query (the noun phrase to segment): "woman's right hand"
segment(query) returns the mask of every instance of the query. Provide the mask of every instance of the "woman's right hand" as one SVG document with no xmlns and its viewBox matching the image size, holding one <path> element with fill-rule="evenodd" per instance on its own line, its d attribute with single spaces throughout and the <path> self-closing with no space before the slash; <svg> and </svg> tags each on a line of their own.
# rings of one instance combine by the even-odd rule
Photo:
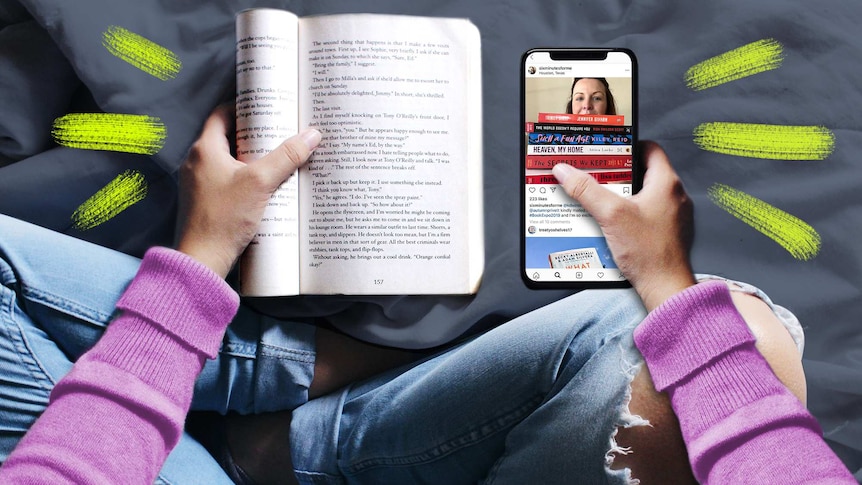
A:
<svg viewBox="0 0 862 485">
<path fill-rule="evenodd" d="M 646 168 L 642 190 L 629 198 L 621 197 L 602 187 L 592 176 L 569 165 L 557 164 L 552 171 L 565 191 L 585 208 L 599 224 L 606 238 L 615 263 L 637 291 L 649 312 L 670 296 L 696 283 L 691 267 L 689 254 L 693 238 L 693 206 L 685 191 L 681 181 L 661 147 L 653 142 L 644 142 L 639 146 Z"/>
</svg>

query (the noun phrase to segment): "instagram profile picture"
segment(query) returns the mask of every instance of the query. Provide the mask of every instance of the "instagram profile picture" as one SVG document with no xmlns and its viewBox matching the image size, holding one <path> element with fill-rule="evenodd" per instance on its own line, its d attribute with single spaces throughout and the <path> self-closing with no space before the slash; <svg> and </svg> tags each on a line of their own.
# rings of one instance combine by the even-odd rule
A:
<svg viewBox="0 0 862 485">
<path fill-rule="evenodd" d="M 536 73 L 536 69 L 535 66 L 529 66 L 528 70 L 529 74 L 534 74 Z"/>
<path fill-rule="evenodd" d="M 533 234 L 537 233 L 536 232 L 536 226 L 532 226 L 532 225 L 528 227 L 528 233 Z"/>
</svg>

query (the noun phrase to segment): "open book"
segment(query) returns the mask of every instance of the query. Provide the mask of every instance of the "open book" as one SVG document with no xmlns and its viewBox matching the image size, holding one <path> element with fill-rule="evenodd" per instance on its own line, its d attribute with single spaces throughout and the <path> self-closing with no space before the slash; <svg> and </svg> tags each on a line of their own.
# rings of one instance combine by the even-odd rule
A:
<svg viewBox="0 0 862 485">
<path fill-rule="evenodd" d="M 346 14 L 301 18 L 280 9 L 251 9 L 237 15 L 237 157 L 244 162 L 260 157 L 308 125 L 323 132 L 323 141 L 308 164 L 296 173 L 272 196 L 257 235 L 240 260 L 240 293 L 250 296 L 314 294 L 392 295 L 397 294 L 468 294 L 477 292 L 484 266 L 480 35 L 469 20 L 368 14 Z"/>
</svg>

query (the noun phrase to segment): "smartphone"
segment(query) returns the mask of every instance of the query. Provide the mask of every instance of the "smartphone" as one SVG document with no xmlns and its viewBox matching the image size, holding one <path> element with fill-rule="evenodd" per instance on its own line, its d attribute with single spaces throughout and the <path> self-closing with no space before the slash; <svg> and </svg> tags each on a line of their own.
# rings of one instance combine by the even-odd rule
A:
<svg viewBox="0 0 862 485">
<path fill-rule="evenodd" d="M 616 288 L 631 286 L 614 262 L 602 231 L 593 218 L 560 187 L 551 171 L 557 163 L 569 164 L 589 173 L 604 187 L 623 197 L 630 197 L 640 189 L 642 177 L 637 155 L 637 61 L 633 52 L 623 48 L 540 48 L 528 50 L 521 58 L 521 125 L 524 131 L 521 143 L 521 276 L 529 288 Z"/>
</svg>

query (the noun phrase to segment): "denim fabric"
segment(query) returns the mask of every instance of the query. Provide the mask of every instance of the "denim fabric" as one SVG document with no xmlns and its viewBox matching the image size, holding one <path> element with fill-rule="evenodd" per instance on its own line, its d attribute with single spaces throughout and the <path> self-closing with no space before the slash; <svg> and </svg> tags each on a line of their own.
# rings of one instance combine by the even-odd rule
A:
<svg viewBox="0 0 862 485">
<path fill-rule="evenodd" d="M 111 319 L 116 302 L 137 271 L 138 259 L 7 217 L 0 214 L 0 378 L 0 463 L 4 460 L 46 405 L 53 385 L 67 372 L 78 357 L 95 343 Z M 312 377 L 314 357 L 314 328 L 303 324 L 274 321 L 243 308 L 229 328 L 219 358 L 207 363 L 196 385 L 193 409 L 204 410 L 255 412 L 292 408 L 307 400 L 307 389 Z M 159 483 L 173 484 L 202 483 L 210 484 L 231 483 L 218 464 L 203 447 L 185 434 L 168 459 L 159 477 Z"/>
<path fill-rule="evenodd" d="M 646 313 L 636 294 L 625 289 L 581 293 L 520 317 L 454 349 L 407 369 L 393 372 L 308 403 L 294 411 L 291 434 L 294 465 L 302 483 L 431 483 L 627 483 L 626 472 L 606 469 L 606 456 L 612 447 L 611 437 L 617 426 L 637 420 L 626 412 L 629 384 L 641 359 L 632 342 L 631 331 Z"/>
<path fill-rule="evenodd" d="M 620 450 L 613 439 L 618 426 L 648 425 L 646 421 L 629 413 L 630 383 L 644 361 L 632 342 L 632 330 L 645 316 L 643 305 L 632 290 L 584 291 L 513 320 L 465 344 L 409 368 L 397 370 L 305 404 L 294 411 L 291 432 L 292 457 L 297 476 L 305 484 L 511 484 L 632 483 L 629 470 L 610 470 L 613 453 Z M 802 349 L 801 328 L 794 315 L 773 303 L 759 289 L 736 282 L 732 290 L 756 295 L 769 304 Z M 721 278 L 699 274 L 699 280 Z"/>
</svg>

